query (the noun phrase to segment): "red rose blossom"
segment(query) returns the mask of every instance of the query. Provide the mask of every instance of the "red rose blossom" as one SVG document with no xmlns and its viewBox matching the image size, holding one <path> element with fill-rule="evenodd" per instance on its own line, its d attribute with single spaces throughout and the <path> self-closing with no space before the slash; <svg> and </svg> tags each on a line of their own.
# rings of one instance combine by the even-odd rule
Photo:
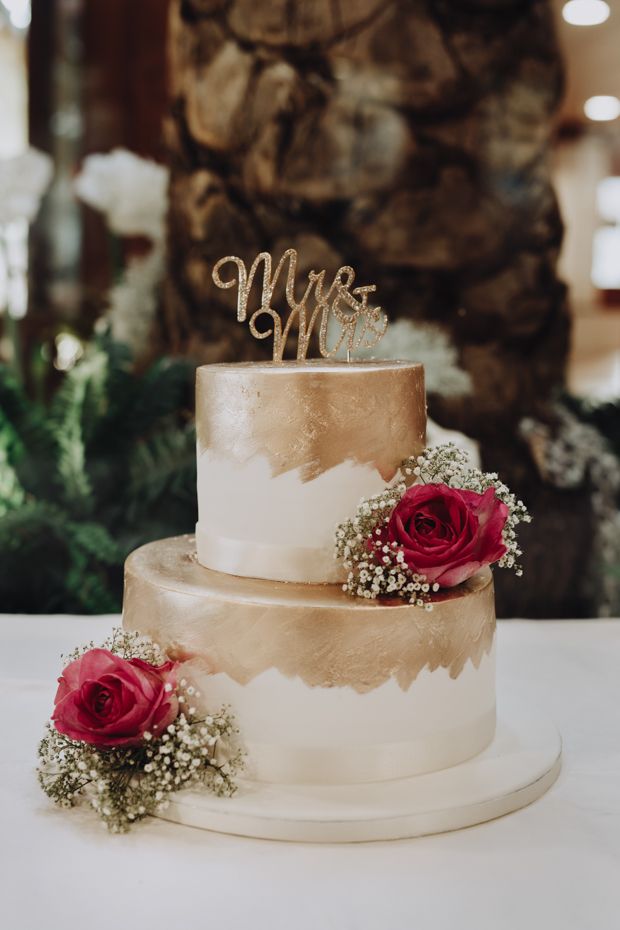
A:
<svg viewBox="0 0 620 930">
<path fill-rule="evenodd" d="M 138 658 L 124 659 L 105 649 L 94 648 L 69 664 L 63 671 L 55 698 L 55 708 L 52 719 L 57 730 L 73 740 L 86 742 L 98 747 L 135 746 L 142 742 L 146 730 L 155 733 L 163 731 L 178 715 L 178 702 L 175 690 L 177 663 L 167 662 L 160 666 L 154 666 Z"/>
<path fill-rule="evenodd" d="M 496 497 L 492 487 L 483 494 L 454 488 L 444 484 L 419 484 L 409 488 L 394 509 L 377 542 L 379 546 L 395 543 L 403 553 L 405 563 L 412 572 L 424 575 L 428 583 L 437 583 L 442 587 L 453 587 L 468 579 L 483 567 L 499 560 L 507 550 L 501 537 L 509 512 L 507 506 Z"/>
</svg>

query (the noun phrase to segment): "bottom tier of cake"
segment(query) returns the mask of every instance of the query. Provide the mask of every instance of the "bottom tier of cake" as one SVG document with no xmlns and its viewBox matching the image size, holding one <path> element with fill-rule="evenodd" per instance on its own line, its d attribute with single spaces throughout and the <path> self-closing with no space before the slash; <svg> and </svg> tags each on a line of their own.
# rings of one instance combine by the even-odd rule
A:
<svg viewBox="0 0 620 930">
<path fill-rule="evenodd" d="M 435 595 L 431 612 L 402 603 L 350 599 L 338 586 L 289 584 L 242 578 L 211 571 L 196 563 L 194 537 L 186 536 L 153 542 L 135 551 L 125 563 L 124 627 L 148 634 L 173 657 L 191 662 L 191 673 L 209 706 L 230 705 L 247 752 L 248 776 L 261 782 L 335 784 L 395 779 L 446 768 L 477 755 L 491 742 L 495 731 L 495 617 L 492 575 L 487 568 L 461 586 Z"/>
</svg>

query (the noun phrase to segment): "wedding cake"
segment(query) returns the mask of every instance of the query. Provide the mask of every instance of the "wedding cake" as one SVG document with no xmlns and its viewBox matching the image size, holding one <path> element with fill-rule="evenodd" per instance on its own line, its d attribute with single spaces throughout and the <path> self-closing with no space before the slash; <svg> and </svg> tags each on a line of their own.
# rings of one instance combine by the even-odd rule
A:
<svg viewBox="0 0 620 930">
<path fill-rule="evenodd" d="M 131 554 L 126 565 L 124 625 L 153 637 L 172 659 L 190 661 L 194 680 L 211 703 L 231 706 L 247 753 L 247 775 L 258 782 L 336 784 L 394 779 L 454 766 L 484 750 L 495 733 L 495 613 L 492 575 L 483 562 L 471 564 L 465 581 L 447 587 L 426 585 L 423 597 L 406 597 L 389 586 L 383 594 L 346 591 L 347 569 L 334 556 L 334 533 L 354 514 L 361 500 L 371 500 L 395 483 L 403 460 L 415 461 L 425 447 L 426 410 L 423 371 L 420 364 L 398 361 L 276 360 L 272 362 L 206 365 L 197 370 L 196 395 L 199 518 L 195 535 L 151 543 Z"/>
<path fill-rule="evenodd" d="M 386 331 L 386 314 L 368 301 L 373 286 L 354 286 L 354 270 L 344 265 L 328 283 L 325 272 L 310 272 L 303 288 L 295 278 L 297 253 L 287 249 L 274 270 L 270 254 L 262 252 L 248 269 L 242 259 L 228 256 L 213 267 L 215 286 L 237 289 L 237 314 L 258 340 L 273 336 L 273 361 L 199 367 L 196 382 L 198 524 L 194 535 L 154 541 L 133 552 L 126 561 L 123 625 L 98 646 L 78 647 L 65 659 L 46 732 L 39 745 L 38 779 L 43 791 L 62 808 L 86 801 L 111 832 L 124 832 L 149 814 L 209 830 L 270 839 L 334 842 L 392 839 L 460 828 L 505 814 L 533 801 L 553 783 L 560 769 L 561 743 L 556 729 L 517 698 L 502 699 L 496 724 L 495 657 L 496 622 L 491 564 L 521 572 L 516 527 L 530 515 L 497 475 L 473 468 L 465 453 L 452 444 L 425 448 L 426 412 L 423 366 L 412 362 L 354 359 L 360 349 L 371 349 Z M 294 323 L 297 340 L 296 361 L 282 358 Z M 262 269 L 259 308 L 247 309 Z M 285 319 L 274 308 L 284 293 L 290 313 Z M 305 359 L 313 338 L 322 358 Z M 234 278 L 221 275 L 232 264 Z"/>
</svg>

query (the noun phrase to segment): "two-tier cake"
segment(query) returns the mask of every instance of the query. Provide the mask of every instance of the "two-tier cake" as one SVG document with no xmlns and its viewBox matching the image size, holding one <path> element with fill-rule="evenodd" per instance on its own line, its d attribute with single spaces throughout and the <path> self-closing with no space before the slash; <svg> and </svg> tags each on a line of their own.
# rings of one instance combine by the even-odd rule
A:
<svg viewBox="0 0 620 930">
<path fill-rule="evenodd" d="M 205 366 L 197 371 L 197 396 L 199 520 L 195 536 L 155 542 L 134 552 L 127 561 L 124 624 L 152 636 L 173 658 L 192 659 L 204 693 L 232 707 L 247 751 L 249 775 L 259 780 L 327 783 L 377 781 L 445 768 L 479 753 L 492 739 L 495 726 L 494 605 L 492 575 L 486 568 L 462 585 L 435 594 L 431 612 L 401 601 L 351 598 L 342 590 L 343 571 L 334 558 L 334 527 L 353 512 L 361 499 L 377 493 L 396 476 L 402 459 L 422 451 L 426 429 L 422 366 L 399 362 L 332 363 L 332 361 Z"/>
<path fill-rule="evenodd" d="M 295 252 L 288 250 L 272 276 L 270 255 L 261 253 L 248 273 L 241 259 L 224 258 L 213 271 L 219 287 L 238 286 L 238 319 L 245 320 L 252 282 L 261 260 L 265 267 L 261 304 L 250 320 L 250 329 L 262 339 L 255 320 L 266 314 L 274 336 L 274 362 L 209 365 L 197 369 L 196 396 L 199 518 L 195 535 L 153 542 L 133 552 L 126 564 L 124 626 L 151 636 L 171 658 L 185 663 L 197 688 L 212 706 L 228 705 L 236 720 L 247 761 L 247 777 L 236 799 L 194 800 L 176 819 L 229 832 L 293 839 L 365 839 L 408 835 L 472 823 L 511 810 L 536 797 L 553 779 L 554 748 L 535 758 L 502 736 L 504 760 L 488 759 L 496 728 L 495 679 L 495 612 L 491 562 L 511 566 L 518 552 L 513 529 L 525 510 L 502 484 L 496 495 L 492 475 L 472 479 L 453 449 L 436 458 L 422 493 L 426 416 L 423 367 L 403 361 L 350 361 L 351 348 L 379 337 L 386 327 L 379 309 L 367 305 L 371 287 L 351 289 L 353 269 L 341 268 L 328 291 L 323 273 L 311 273 L 302 301 L 295 301 Z M 289 332 L 270 305 L 285 261 L 290 261 L 286 296 L 299 330 L 298 361 L 282 362 L 283 338 Z M 339 322 L 349 359 L 304 360 L 312 326 L 320 319 L 323 356 L 329 314 Z M 237 268 L 237 281 L 222 281 L 220 268 L 231 261 Z M 363 319 L 362 337 L 355 337 L 358 317 Z M 456 461 L 454 473 L 444 473 L 447 461 Z M 312 292 L 316 306 L 311 315 L 307 303 Z"/>
</svg>

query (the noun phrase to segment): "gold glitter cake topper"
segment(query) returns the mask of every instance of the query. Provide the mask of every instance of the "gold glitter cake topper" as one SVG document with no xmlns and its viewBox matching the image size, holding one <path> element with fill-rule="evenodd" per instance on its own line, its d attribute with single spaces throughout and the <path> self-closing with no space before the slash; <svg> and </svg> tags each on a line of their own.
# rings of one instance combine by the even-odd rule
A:
<svg viewBox="0 0 620 930">
<path fill-rule="evenodd" d="M 295 280 L 298 255 L 295 249 L 286 249 L 272 274 L 273 261 L 270 253 L 262 252 L 257 255 L 248 271 L 243 260 L 234 256 L 226 256 L 215 264 L 212 274 L 214 284 L 223 289 L 238 287 L 237 318 L 241 323 L 247 319 L 250 293 L 260 265 L 264 263 L 260 307 L 251 313 L 249 324 L 250 332 L 258 339 L 273 337 L 273 361 L 282 361 L 288 336 L 295 320 L 298 326 L 297 359 L 305 359 L 313 331 L 318 321 L 319 329 L 319 352 L 324 359 L 334 357 L 343 346 L 348 360 L 356 349 L 375 347 L 386 332 L 388 319 L 381 307 L 369 305 L 368 298 L 376 289 L 375 284 L 352 288 L 356 272 L 349 266 L 340 266 L 328 288 L 325 283 L 326 271 L 309 271 L 305 292 L 299 301 L 295 298 Z M 283 269 L 288 260 L 285 291 L 289 314 L 285 321 L 271 305 L 273 294 Z M 333 320 L 340 327 L 334 346 L 330 349 L 327 344 L 329 320 Z M 236 278 L 224 280 L 220 274 L 221 267 L 230 263 L 237 266 Z M 256 321 L 264 315 L 271 318 L 271 329 L 257 330 Z"/>
</svg>

